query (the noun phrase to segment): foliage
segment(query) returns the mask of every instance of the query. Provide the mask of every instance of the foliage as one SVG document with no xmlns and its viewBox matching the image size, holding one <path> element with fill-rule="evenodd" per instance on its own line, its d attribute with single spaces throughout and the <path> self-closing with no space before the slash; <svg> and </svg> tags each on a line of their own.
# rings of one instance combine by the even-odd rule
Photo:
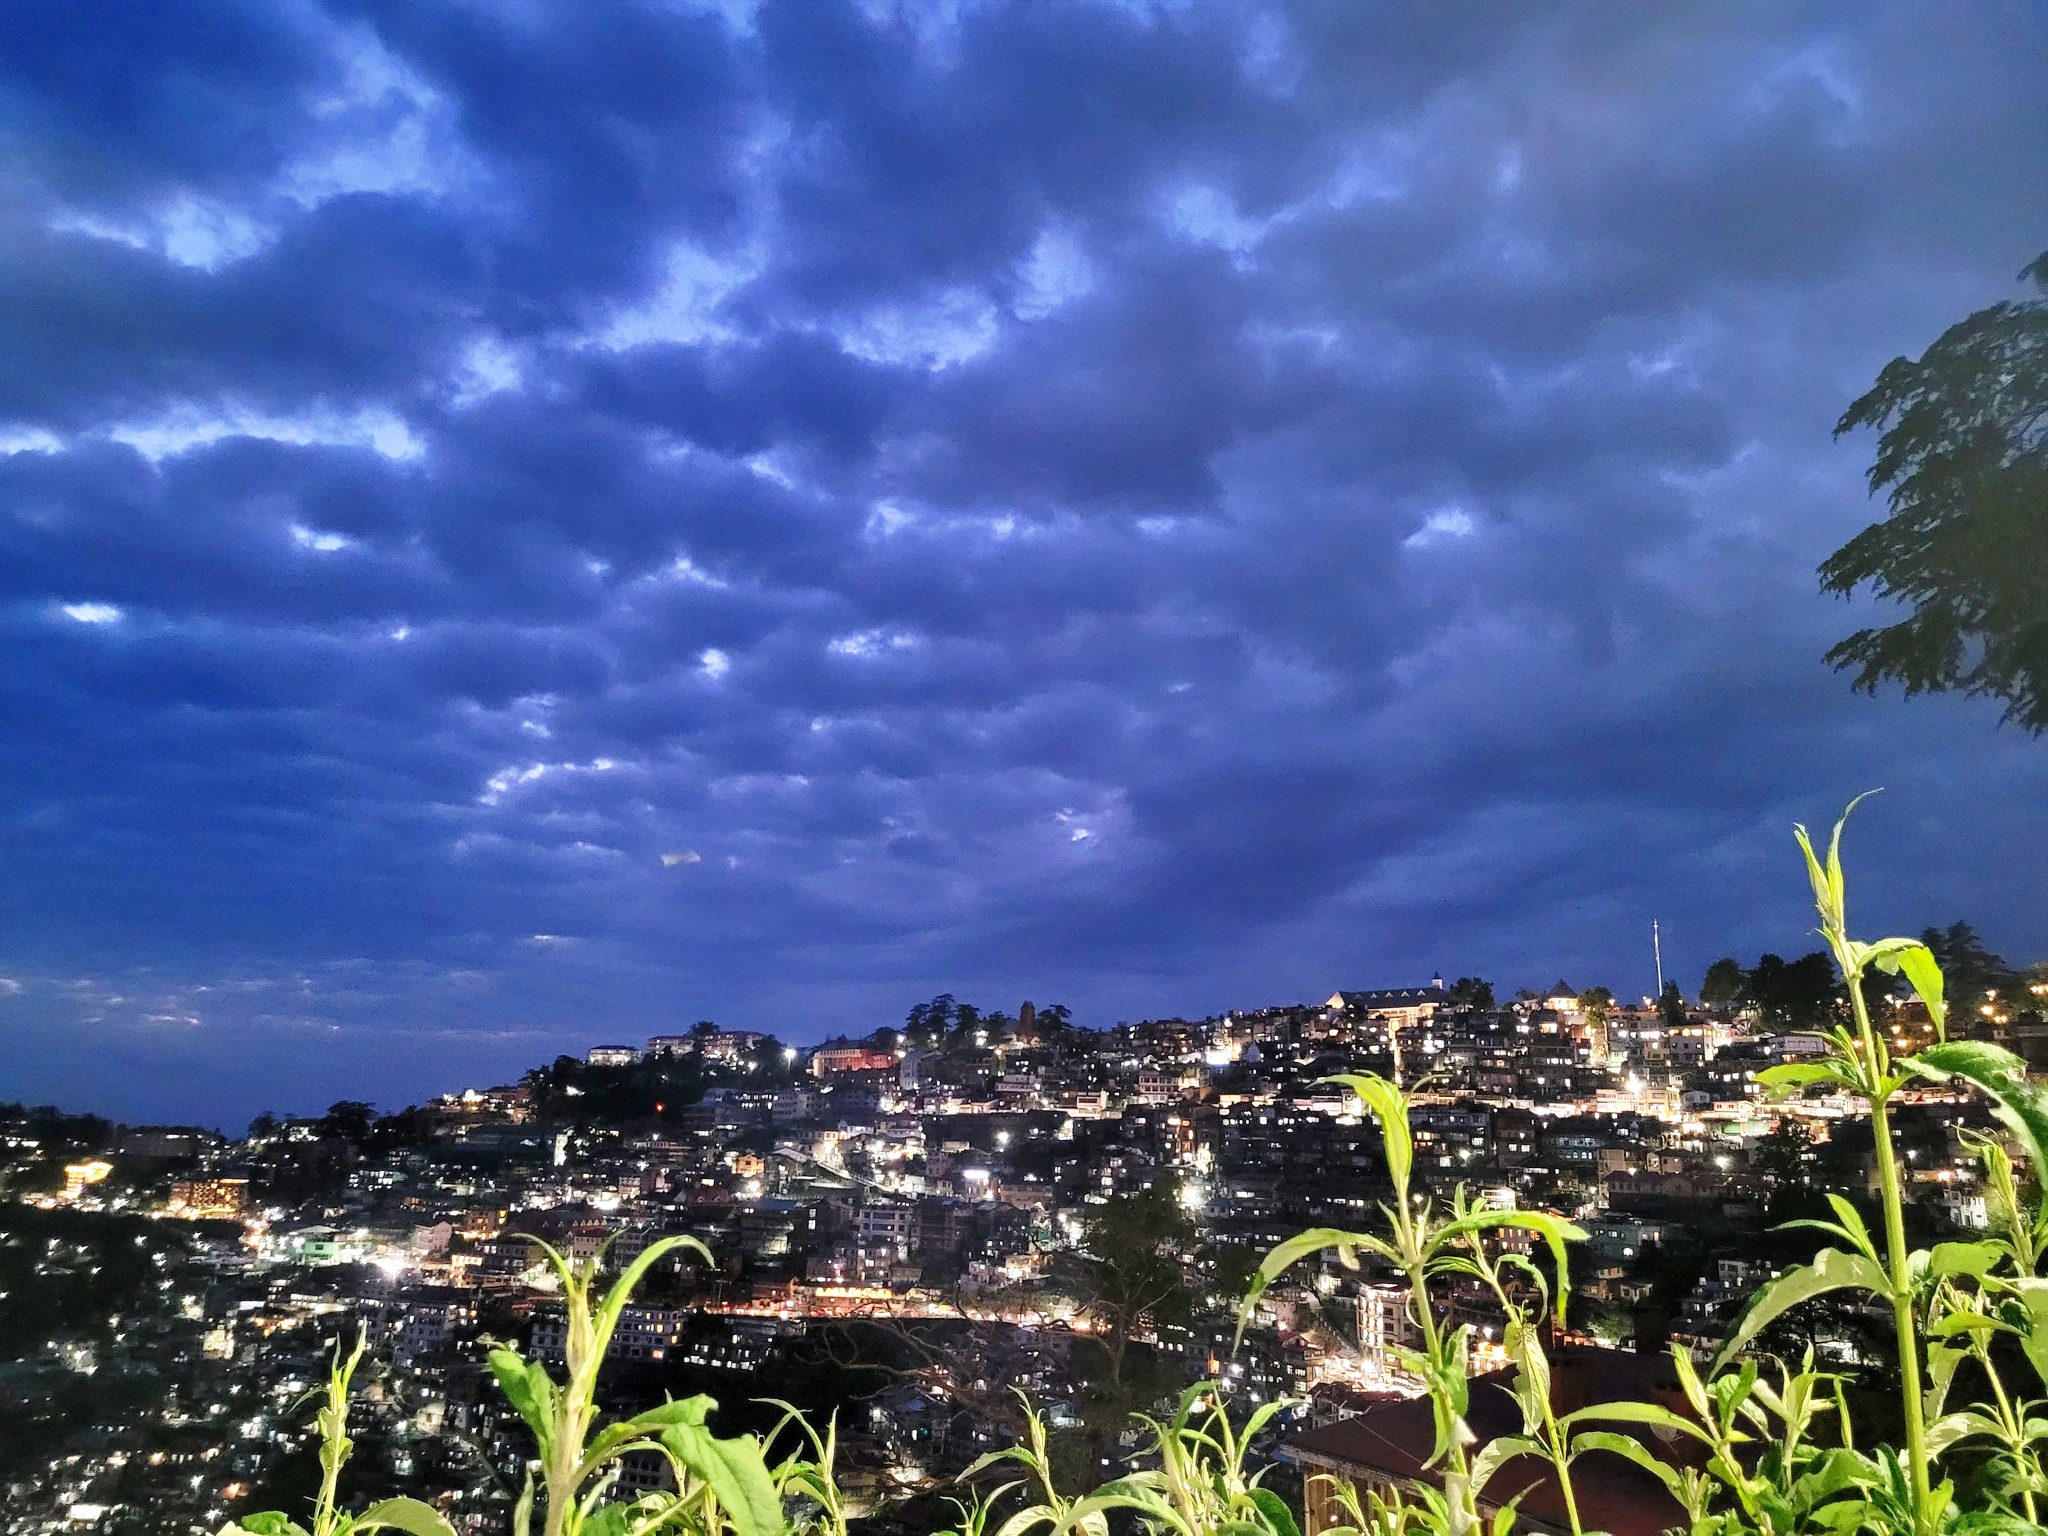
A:
<svg viewBox="0 0 2048 1536">
<path fill-rule="evenodd" d="M 1950 1009 L 1976 1013 L 1992 996 L 2015 994 L 2024 982 L 2009 964 L 1986 946 L 1971 924 L 1960 920 L 1943 929 L 1927 928 L 1920 938 L 1934 956 L 1943 974 Z"/>
<path fill-rule="evenodd" d="M 1736 1002 L 1754 1010 L 1766 1028 L 1777 1031 L 1826 1027 L 1840 1021 L 1840 990 L 1827 952 L 1816 950 L 1789 962 L 1773 953 L 1762 954 L 1754 967 L 1744 972 Z"/>
<path fill-rule="evenodd" d="M 1061 1269 L 1062 1283 L 1093 1322 L 1092 1344 L 1109 1356 L 1111 1376 L 1119 1376 L 1131 1343 L 1142 1324 L 1173 1325 L 1187 1320 L 1197 1295 L 1189 1264 L 1200 1241 L 1200 1230 L 1171 1183 L 1160 1183 L 1130 1194 L 1114 1197 L 1093 1208 L 1084 1225 L 1079 1251 Z"/>
<path fill-rule="evenodd" d="M 248 1514 L 224 1529 L 223 1536 L 348 1536 L 380 1529 L 400 1530 L 411 1536 L 455 1536 L 452 1528 L 439 1512 L 415 1498 L 386 1499 L 353 1516 L 337 1508 L 337 1490 L 341 1471 L 353 1448 L 347 1429 L 349 1387 L 366 1347 L 360 1334 L 353 1350 L 344 1360 L 337 1340 L 324 1401 L 315 1421 L 320 1444 L 321 1481 L 314 1503 L 310 1527 L 302 1526 L 278 1510 Z"/>
<path fill-rule="evenodd" d="M 1473 977 L 1461 977 L 1454 980 L 1448 990 L 1448 1003 L 1452 1009 L 1463 1010 L 1490 1011 L 1496 1006 L 1494 992 L 1491 983 L 1481 978 Z"/>
<path fill-rule="evenodd" d="M 1824 856 L 1796 829 L 1850 1022 L 1832 1029 L 1827 1056 L 1772 1068 L 1760 1076 L 1779 1095 L 1820 1087 L 1857 1096 L 1868 1106 L 1880 1190 L 1878 1231 L 1848 1199 L 1828 1194 L 1829 1217 L 1787 1224 L 1824 1233 L 1831 1245 L 1758 1290 L 1706 1373 L 1682 1347 L 1673 1352 L 1690 1415 L 1650 1402 L 1615 1402 L 1556 1414 L 1538 1323 L 1550 1295 L 1565 1296 L 1562 1242 L 1578 1234 L 1554 1218 L 1518 1213 L 1557 1249 L 1550 1271 L 1487 1243 L 1461 1188 L 1443 1213 L 1408 1190 L 1407 1099 L 1379 1079 L 1347 1079 L 1377 1118 L 1396 1185 L 1386 1235 L 1312 1230 L 1274 1250 L 1261 1271 L 1267 1283 L 1300 1259 L 1332 1249 L 1348 1265 L 1370 1252 L 1405 1276 L 1422 1347 L 1405 1355 L 1436 1411 L 1435 1486 L 1339 1497 L 1354 1523 L 1345 1536 L 1462 1536 L 1513 1522 L 1514 1501 L 1487 1497 L 1501 1468 L 1524 1458 L 1548 1463 L 1562 1492 L 1573 1536 L 1582 1532 L 1571 1466 L 1590 1450 L 1620 1454 L 1659 1479 L 1684 1511 L 1689 1536 L 1878 1531 L 1907 1536 L 2033 1530 L 2048 1483 L 2048 1280 L 2038 1273 L 2048 1250 L 2048 1202 L 2039 1185 L 2048 1163 L 2048 1092 L 2028 1082 L 2023 1062 L 1993 1044 L 1947 1040 L 1948 991 L 1932 948 L 1916 938 L 1858 942 L 1848 931 L 1839 821 Z M 1909 1248 L 1892 1107 L 1907 1088 L 1962 1081 L 1984 1092 L 2006 1137 L 1979 1144 L 1995 1224 L 1987 1240 Z M 1905 1444 L 1859 1450 L 1843 1378 L 1813 1364 L 1769 1366 L 1746 1353 L 1780 1319 L 1811 1301 L 1839 1295 L 1867 1297 L 1890 1314 Z M 1522 1431 L 1478 1446 L 1466 1420 L 1469 1326 L 1444 1329 L 1431 1287 L 1456 1274 L 1484 1282 L 1504 1311 Z M 1915 1055 L 1895 1057 L 1870 1018 L 1863 981 L 1873 971 L 1903 978 L 1928 1010 L 1936 1041 Z M 1692 1457 L 1667 1460 L 1609 1425 L 1639 1428 L 1695 1448 Z M 1787 1132 L 1766 1153 L 1789 1183 L 1805 1152 Z"/>
<path fill-rule="evenodd" d="M 536 1116 L 545 1122 L 590 1125 L 622 1125 L 664 1120 L 679 1121 L 687 1107 L 700 1101 L 709 1088 L 722 1081 L 743 1082 L 755 1088 L 791 1081 L 797 1074 L 780 1041 L 765 1036 L 753 1043 L 748 1053 L 731 1064 L 708 1062 L 698 1053 L 650 1054 L 626 1066 L 596 1065 L 570 1055 L 526 1073 L 522 1080 L 531 1095 Z"/>
<path fill-rule="evenodd" d="M 1152 1467 L 1109 1482 L 1084 1497 L 1072 1498 L 1058 1488 L 1043 1421 L 1026 1405 L 1026 1434 L 1021 1444 L 984 1456 L 962 1474 L 962 1482 L 1017 1464 L 1028 1474 L 960 1505 L 960 1527 L 942 1536 L 1027 1536 L 1042 1529 L 1049 1536 L 1109 1536 L 1111 1514 L 1129 1511 L 1152 1536 L 1300 1536 L 1292 1511 L 1245 1466 L 1252 1442 L 1288 1404 L 1276 1401 L 1253 1410 L 1241 1427 L 1233 1424 L 1219 1384 L 1203 1381 L 1181 1393 L 1170 1420 L 1140 1415 L 1136 1421 Z M 1005 1518 L 995 1518 L 1012 1492 L 1029 1501 Z"/>
<path fill-rule="evenodd" d="M 1083 1483 L 1095 1482 L 1109 1448 L 1124 1431 L 1136 1410 L 1176 1391 L 1184 1377 L 1157 1349 L 1139 1342 L 1139 1334 L 1183 1326 L 1195 1313 L 1202 1289 L 1196 1267 L 1201 1231 L 1171 1183 L 1162 1183 L 1094 1206 L 1083 1228 L 1079 1250 L 1062 1256 L 1053 1278 L 1088 1322 L 1090 1331 L 1075 1338 L 1072 1351 L 1079 1411 L 1088 1446 Z"/>
<path fill-rule="evenodd" d="M 1741 993 L 1745 974 L 1739 962 L 1732 957 L 1723 957 L 1710 964 L 1701 983 L 1699 994 L 1702 1004 L 1716 1007 L 1734 1003 Z"/>
<path fill-rule="evenodd" d="M 78 1333 L 101 1339 L 115 1332 L 114 1319 L 131 1318 L 159 1303 L 161 1280 L 183 1272 L 188 1261 L 184 1235 L 178 1228 L 133 1215 L 60 1209 L 44 1210 L 28 1204 L 0 1203 L 0 1363 L 24 1360 L 60 1333 Z"/>
<path fill-rule="evenodd" d="M 1830 649 L 1826 659 L 1866 692 L 1887 681 L 1902 683 L 1907 694 L 1952 690 L 2004 700 L 2007 718 L 2036 734 L 2048 729 L 2048 448 L 2048 252 L 2023 271 L 2043 297 L 1991 305 L 1953 326 L 1917 360 L 1895 358 L 1838 422 L 1835 435 L 1866 427 L 1881 434 L 1868 485 L 1887 494 L 1888 514 L 1831 555 L 1819 568 L 1823 589 L 1847 595 L 1864 585 L 1911 606 L 1911 615 L 1889 626 L 1861 629 Z"/>
<path fill-rule="evenodd" d="M 1676 981 L 1666 981 L 1660 993 L 1657 1003 L 1660 1020 L 1668 1030 L 1682 1028 L 1687 1022 L 1687 1013 L 1683 997 Z"/>
<path fill-rule="evenodd" d="M 1402 1506 L 1401 1520 L 1452 1536 L 1472 1536 L 1486 1528 L 1481 1505 L 1492 1478 L 1508 1460 L 1531 1453 L 1554 1461 L 1578 1533 L 1568 1469 L 1581 1448 L 1549 1413 L 1548 1363 L 1540 1339 L 1540 1323 L 1554 1300 L 1559 1321 L 1569 1289 L 1564 1245 L 1585 1235 L 1577 1227 L 1545 1211 L 1495 1211 L 1472 1205 L 1461 1185 L 1446 1206 L 1415 1190 L 1408 1099 L 1395 1085 L 1375 1075 L 1334 1078 L 1359 1098 L 1379 1125 L 1394 1198 L 1382 1207 L 1388 1234 L 1314 1228 L 1276 1247 L 1266 1258 L 1241 1310 L 1240 1329 L 1271 1282 L 1302 1259 L 1333 1250 L 1346 1268 L 1358 1268 L 1361 1253 L 1373 1256 L 1404 1278 L 1421 1348 L 1397 1350 L 1404 1365 L 1422 1382 L 1435 1421 L 1435 1444 L 1427 1465 L 1437 1470 L 1441 1487 L 1419 1491 L 1420 1504 Z M 1506 1347 L 1527 1381 L 1542 1383 L 1542 1391 L 1522 1398 L 1526 1433 L 1478 1447 L 1467 1422 L 1472 1325 L 1447 1326 L 1434 1304 L 1432 1284 L 1454 1276 L 1480 1276 L 1494 1289 L 1508 1317 Z M 1552 1275 L 1515 1253 L 1490 1254 L 1487 1239 L 1515 1228 L 1542 1239 L 1551 1259 Z M 1532 1309 L 1525 1292 L 1510 1292 L 1502 1266 L 1532 1283 L 1537 1303 Z"/>
</svg>

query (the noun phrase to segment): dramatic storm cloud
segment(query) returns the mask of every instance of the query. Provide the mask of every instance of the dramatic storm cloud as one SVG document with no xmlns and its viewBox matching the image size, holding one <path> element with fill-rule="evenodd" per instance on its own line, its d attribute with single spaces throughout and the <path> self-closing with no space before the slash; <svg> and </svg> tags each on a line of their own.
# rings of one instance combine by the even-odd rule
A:
<svg viewBox="0 0 2048 1536">
<path fill-rule="evenodd" d="M 1884 361 L 2000 296 L 2048 237 L 2048 28 L 2029 6 L 1534 7 L 1088 3 L 250 4 L 12 6 L 0 28 L 0 549 L 5 880 L 0 1096 L 231 1120 L 355 1093 L 392 1105 L 587 1045 L 715 1019 L 805 1038 L 887 1022 L 940 988 L 992 1005 L 1065 1000 L 1083 1023 L 1248 1006 L 1445 973 L 1648 991 L 1650 919 L 1686 987 L 1717 954 L 1810 948 L 1789 828 L 1881 783 L 1851 845 L 1860 914 L 1874 928 L 1971 919 L 2016 960 L 2048 951 L 2048 748 L 2000 725 L 1994 704 L 1854 697 L 1819 658 L 1858 611 L 1817 594 L 1814 564 L 1875 514 L 1859 480 L 1871 446 L 1828 431 Z"/>
</svg>

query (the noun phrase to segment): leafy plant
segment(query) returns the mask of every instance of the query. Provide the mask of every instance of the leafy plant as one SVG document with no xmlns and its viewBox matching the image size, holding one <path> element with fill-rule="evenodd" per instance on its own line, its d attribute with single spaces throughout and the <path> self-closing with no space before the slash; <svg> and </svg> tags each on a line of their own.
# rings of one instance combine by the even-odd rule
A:
<svg viewBox="0 0 2048 1536">
<path fill-rule="evenodd" d="M 360 1331 L 354 1348 L 344 1360 L 339 1339 L 335 1343 L 323 1405 L 315 1416 L 315 1429 L 320 1441 L 321 1482 L 316 1496 L 310 1530 L 278 1510 L 248 1514 L 223 1529 L 222 1536 L 348 1536 L 380 1529 L 396 1529 L 414 1536 L 455 1536 L 452 1528 L 439 1512 L 419 1500 L 401 1497 L 384 1500 L 353 1516 L 336 1507 L 340 1473 L 353 1448 L 347 1432 L 348 1396 L 352 1379 L 365 1351 L 365 1341 Z"/>
<path fill-rule="evenodd" d="M 2035 1276 L 2048 1232 L 2048 1209 L 2037 1190 L 2024 1196 L 2014 1150 L 2039 1178 L 2048 1164 L 2048 1104 L 2015 1055 L 1989 1042 L 1948 1039 L 1944 975 L 1931 950 L 1920 940 L 1897 937 L 1864 944 L 1849 935 L 1840 847 L 1846 811 L 1821 858 L 1804 828 L 1796 829 L 1827 945 L 1844 980 L 1853 1026 L 1832 1031 L 1824 1059 L 1770 1068 L 1759 1079 L 1777 1096 L 1824 1084 L 1863 1100 L 1871 1115 L 1882 1225 L 1875 1235 L 1849 1200 L 1829 1194 L 1835 1220 L 1790 1223 L 1820 1230 L 1835 1243 L 1758 1291 L 1715 1361 L 1725 1369 L 1771 1321 L 1803 1302 L 1838 1289 L 1864 1292 L 1890 1310 L 1897 1349 L 1906 1445 L 1855 1454 L 1847 1409 L 1836 1411 L 1843 1444 L 1812 1469 L 1813 1484 L 1785 1483 L 1808 1422 L 1789 1385 L 1776 1407 L 1760 1398 L 1777 1443 L 1757 1469 L 1778 1476 L 1775 1504 L 1759 1500 L 1754 1479 L 1720 1441 L 1710 1467 L 1758 1530 L 1847 1529 L 1847 1522 L 1925 1536 L 1953 1528 L 2032 1528 L 2043 1484 L 2040 1448 L 2048 1433 L 2041 1403 L 2014 1395 L 2006 1386 L 1998 1353 L 2010 1344 L 2048 1384 L 2048 1284 Z M 1995 1228 L 1989 1240 L 1909 1248 L 1900 1164 L 1891 1129 L 1890 1105 L 1909 1086 L 1971 1082 L 1984 1092 L 2011 1142 L 1979 1141 Z M 1928 1012 L 1936 1042 L 1916 1054 L 1895 1056 L 1871 1017 L 1863 983 L 1872 969 L 1904 977 Z M 1703 1424 L 1720 1423 L 1712 1393 L 1754 1372 L 1748 1363 L 1711 1381 L 1694 1403 Z M 1984 1386 L 1984 1398 L 1952 1407 L 1950 1396 L 1965 1365 Z M 1970 1491 L 1962 1502 L 1943 1462 L 1963 1450 Z M 1824 1486 L 1828 1494 L 1816 1504 L 1791 1497 Z"/>
<path fill-rule="evenodd" d="M 1468 1423 L 1472 1326 L 1445 1327 L 1433 1301 L 1432 1284 L 1449 1276 L 1475 1273 L 1486 1263 L 1485 1238 L 1513 1228 L 1532 1233 L 1547 1244 L 1555 1275 L 1554 1299 L 1560 1324 L 1569 1290 L 1566 1244 L 1585 1234 L 1561 1217 L 1542 1211 L 1500 1211 L 1474 1206 L 1461 1185 L 1446 1208 L 1413 1189 L 1413 1142 L 1408 1120 L 1409 1100 L 1396 1085 L 1375 1075 L 1344 1075 L 1330 1079 L 1354 1093 L 1377 1120 L 1394 1199 L 1382 1207 L 1389 1235 L 1326 1228 L 1312 1229 L 1276 1247 L 1264 1260 L 1240 1311 L 1239 1337 L 1261 1295 L 1273 1280 L 1304 1258 L 1334 1251 L 1345 1267 L 1357 1269 L 1361 1252 L 1375 1256 L 1405 1279 L 1421 1348 L 1397 1351 L 1404 1365 L 1420 1379 L 1433 1411 L 1436 1441 L 1426 1465 L 1440 1470 L 1441 1498 L 1425 1492 L 1413 1518 L 1453 1536 L 1467 1536 L 1482 1529 L 1481 1499 L 1493 1475 L 1524 1447 L 1479 1447 Z M 1540 1361 L 1547 1382 L 1547 1365 L 1534 1327 L 1516 1335 L 1530 1370 Z M 1580 1535 L 1567 1457 L 1557 1467 L 1572 1516 L 1573 1536 Z M 1509 1317 L 1528 1322 L 1518 1306 Z M 1542 1283 L 1536 1267 L 1518 1260 Z"/>
<path fill-rule="evenodd" d="M 750 1438 L 718 1439 L 704 1427 L 715 1402 L 704 1395 L 670 1402 L 598 1430 L 597 1380 L 609 1342 L 633 1289 L 655 1264 L 672 1252 L 688 1247 L 709 1260 L 709 1251 L 693 1237 L 673 1237 L 651 1244 L 631 1263 L 599 1301 L 594 1291 L 603 1255 L 573 1262 L 545 1243 L 539 1245 L 562 1288 L 566 1326 L 563 1381 L 507 1345 L 492 1349 L 487 1360 L 499 1386 L 532 1433 L 536 1448 L 513 1519 L 514 1536 L 530 1536 L 536 1500 L 541 1506 L 544 1536 L 636 1536 L 662 1528 L 730 1529 L 737 1536 L 783 1536 L 780 1495 L 768 1472 L 761 1444 Z M 663 1452 L 677 1475 L 679 1493 L 646 1495 L 630 1503 L 605 1502 L 623 1456 L 643 1449 Z"/>
<path fill-rule="evenodd" d="M 1204 1381 L 1183 1391 L 1169 1420 L 1137 1415 L 1135 1421 L 1156 1465 L 1112 1481 L 1081 1498 L 1067 1498 L 1055 1484 L 1043 1419 L 1025 1403 L 1025 1438 L 1020 1444 L 983 1456 L 960 1476 L 966 1482 L 991 1469 L 1015 1463 L 1028 1474 L 961 1505 L 962 1526 L 946 1536 L 990 1536 L 990 1522 L 1008 1494 L 1021 1491 L 1030 1502 L 995 1525 L 991 1536 L 1024 1536 L 1043 1529 L 1045 1536 L 1107 1536 L 1111 1512 L 1130 1511 L 1144 1530 L 1159 1536 L 1301 1536 L 1294 1515 L 1278 1494 L 1261 1486 L 1262 1472 L 1247 1471 L 1249 1446 L 1288 1402 L 1267 1403 L 1252 1410 L 1241 1427 L 1232 1423 L 1223 1387 Z"/>
</svg>

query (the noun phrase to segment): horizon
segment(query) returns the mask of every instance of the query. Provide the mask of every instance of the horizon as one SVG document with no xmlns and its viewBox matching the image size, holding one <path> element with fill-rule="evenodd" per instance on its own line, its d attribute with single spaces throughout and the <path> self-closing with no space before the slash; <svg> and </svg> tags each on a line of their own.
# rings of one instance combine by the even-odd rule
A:
<svg viewBox="0 0 2048 1536">
<path fill-rule="evenodd" d="M 1845 841 L 1859 931 L 1912 933 L 1964 919 L 2016 964 L 2048 958 L 2048 753 L 1987 698 L 1856 694 L 1823 653 L 1886 607 L 1822 595 L 1815 567 L 1884 510 L 1866 491 L 1872 433 L 1830 434 L 1885 364 L 2000 299 L 2048 239 L 2048 20 L 2016 3 L 1935 16 L 1905 4 L 1768 14 L 1360 14 L 1316 4 L 564 7 L 526 12 L 226 1 L 167 11 L 18 13 L 1 67 L 15 171 L 4 227 L 11 370 L 0 407 L 5 903 L 0 932 L 0 1097 L 135 1120 L 233 1124 L 353 1098 L 393 1107 L 589 1047 L 713 1021 L 802 1043 L 894 1025 L 919 998 L 1065 1001 L 1084 1026 L 1218 1012 L 1435 974 L 1652 992 L 1651 928 L 1688 996 L 1713 960 L 1818 948 L 1791 824 L 1823 827 L 1871 787 Z"/>
</svg>

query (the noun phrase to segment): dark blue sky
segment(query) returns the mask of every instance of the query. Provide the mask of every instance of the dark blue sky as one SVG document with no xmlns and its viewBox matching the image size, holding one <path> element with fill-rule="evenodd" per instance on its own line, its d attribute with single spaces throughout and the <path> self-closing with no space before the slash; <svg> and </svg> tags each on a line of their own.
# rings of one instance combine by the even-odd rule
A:
<svg viewBox="0 0 2048 1536">
<path fill-rule="evenodd" d="M 2048 752 L 1981 703 L 1854 697 L 1819 656 L 1865 613 L 1817 593 L 1814 564 L 1876 513 L 1859 480 L 1872 444 L 1828 431 L 1884 361 L 1997 297 L 2048 240 L 2048 26 L 2038 5 L 1430 6 L 1055 3 L 387 4 L 9 5 L 0 21 L 0 610 L 8 659 L 0 677 L 0 1096 L 228 1122 L 358 1094 L 389 1107 L 594 1043 L 715 1019 L 806 1039 L 890 1021 L 941 988 L 990 1006 L 1066 1000 L 1083 1023 L 1246 1006 L 1446 973 L 1648 991 L 1651 917 L 1685 986 L 1717 955 L 1811 947 L 1790 827 L 1878 784 L 1850 852 L 1858 913 L 1872 930 L 1971 918 L 2013 959 L 2048 953 Z"/>
</svg>

